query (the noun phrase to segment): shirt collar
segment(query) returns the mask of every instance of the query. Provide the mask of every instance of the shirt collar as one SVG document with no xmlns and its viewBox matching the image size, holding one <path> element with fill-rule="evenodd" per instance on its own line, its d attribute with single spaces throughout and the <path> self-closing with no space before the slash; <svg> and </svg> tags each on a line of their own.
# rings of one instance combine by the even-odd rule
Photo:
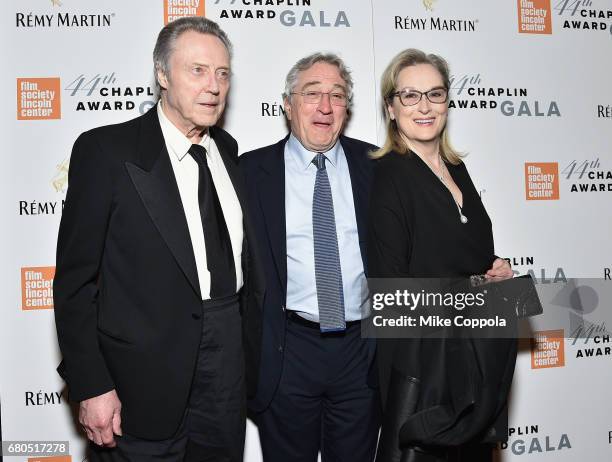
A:
<svg viewBox="0 0 612 462">
<path fill-rule="evenodd" d="M 290 152 L 295 155 L 298 162 L 305 170 L 311 165 L 313 160 L 317 153 L 317 152 L 307 150 L 292 132 L 287 143 Z M 340 147 L 340 143 L 337 141 L 331 149 L 323 153 L 331 165 L 335 167 L 337 165 L 338 155 Z"/>
<path fill-rule="evenodd" d="M 167 146 L 171 154 L 175 155 L 178 160 L 182 161 L 184 157 L 188 154 L 188 151 L 193 143 L 168 119 L 163 110 L 161 100 L 160 100 L 157 107 L 157 112 L 163 136 Z M 210 150 L 210 138 L 208 130 L 207 130 L 199 144 L 205 148 L 206 148 L 207 154 Z"/>
</svg>

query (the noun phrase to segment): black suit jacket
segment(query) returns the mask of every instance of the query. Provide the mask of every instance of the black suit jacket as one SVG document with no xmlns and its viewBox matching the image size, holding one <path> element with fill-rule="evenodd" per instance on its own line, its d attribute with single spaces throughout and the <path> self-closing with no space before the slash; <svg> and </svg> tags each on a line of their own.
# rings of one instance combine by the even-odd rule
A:
<svg viewBox="0 0 612 462">
<path fill-rule="evenodd" d="M 285 310 L 287 282 L 286 248 L 285 186 L 284 149 L 289 135 L 277 143 L 255 150 L 240 156 L 239 166 L 245 177 L 248 206 L 252 213 L 254 228 L 263 269 L 266 275 L 266 288 L 264 300 L 261 365 L 256 396 L 249 401 L 249 408 L 255 412 L 263 411 L 270 403 L 276 391 L 281 374 L 285 341 Z M 377 147 L 355 139 L 341 136 L 340 141 L 347 159 L 352 187 L 361 253 L 365 269 L 367 266 L 365 249 L 371 173 L 371 163 L 367 154 Z"/>
<path fill-rule="evenodd" d="M 55 312 L 59 343 L 64 359 L 61 369 L 68 384 L 71 399 L 78 401 L 99 395 L 115 388 L 122 403 L 122 423 L 124 431 L 132 435 L 149 439 L 169 438 L 177 429 L 186 407 L 202 330 L 202 304 L 195 259 L 181 199 L 159 123 L 156 106 L 144 115 L 128 122 L 94 129 L 79 136 L 73 148 L 69 173 L 69 185 L 58 238 L 56 274 L 54 284 Z M 245 239 L 243 247 L 243 267 L 245 278 L 242 301 L 245 348 L 250 390 L 254 391 L 259 354 L 260 321 L 258 303 L 262 298 L 263 286 L 256 257 L 247 244 L 252 241 L 252 228 L 245 212 Z M 210 127 L 210 134 L 218 147 L 241 204 L 244 204 L 244 192 L 237 169 L 237 144 L 229 134 L 217 127 Z"/>
</svg>

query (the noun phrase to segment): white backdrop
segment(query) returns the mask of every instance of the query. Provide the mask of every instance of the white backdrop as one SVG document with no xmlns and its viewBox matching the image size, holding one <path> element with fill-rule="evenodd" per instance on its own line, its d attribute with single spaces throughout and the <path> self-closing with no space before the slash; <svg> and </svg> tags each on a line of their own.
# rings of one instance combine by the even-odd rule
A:
<svg viewBox="0 0 612 462">
<path fill-rule="evenodd" d="M 403 48 L 415 47 L 447 57 L 453 74 L 451 136 L 457 148 L 468 153 L 466 164 L 493 221 L 497 254 L 510 258 L 517 273 L 532 271 L 537 278 L 561 281 L 573 277 L 609 279 L 612 257 L 610 200 L 612 193 L 612 91 L 609 86 L 612 69 L 612 3 L 604 0 L 244 0 L 104 0 L 11 0 L 3 2 L 0 22 L 4 65 L 0 75 L 4 147 L 0 202 L 2 208 L 0 286 L 3 294 L 0 323 L 0 411 L 2 440 L 70 440 L 72 460 L 83 460 L 83 443 L 62 392 L 64 386 L 54 370 L 60 359 L 54 329 L 52 305 L 45 302 L 51 292 L 35 293 L 28 289 L 32 283 L 49 286 L 54 272 L 56 237 L 66 185 L 66 170 L 72 145 L 80 131 L 136 117 L 153 103 L 152 47 L 170 10 L 202 15 L 219 22 L 234 43 L 233 80 L 224 126 L 238 140 L 241 152 L 277 141 L 286 134 L 281 98 L 286 72 L 298 58 L 315 51 L 334 51 L 343 57 L 353 72 L 356 100 L 346 134 L 380 145 L 383 135 L 378 86 L 381 73 L 391 58 Z M 509 447 L 499 450 L 500 460 L 609 461 L 612 457 L 612 409 L 610 340 L 603 337 L 574 345 L 560 332 L 547 336 L 553 356 L 564 359 L 551 367 L 539 367 L 531 361 L 536 348 L 526 344 L 519 357 L 511 403 Z M 542 186 L 549 199 L 526 200 L 538 186 L 526 183 L 526 171 L 555 175 Z M 249 423 L 245 461 L 261 461 L 255 428 Z M 521 24 L 529 24 L 529 15 L 543 18 L 543 33 L 521 33 Z M 561 328 L 542 319 L 534 322 L 534 331 L 547 331 Z M 602 347 L 602 355 L 583 357 L 585 348 Z"/>
</svg>

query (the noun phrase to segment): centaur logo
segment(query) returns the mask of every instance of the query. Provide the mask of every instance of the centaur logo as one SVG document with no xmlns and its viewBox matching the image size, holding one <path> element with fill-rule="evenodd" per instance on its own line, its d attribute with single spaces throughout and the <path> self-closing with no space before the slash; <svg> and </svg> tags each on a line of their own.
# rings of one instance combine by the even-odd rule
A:
<svg viewBox="0 0 612 462">
<path fill-rule="evenodd" d="M 435 2 L 437 0 L 423 0 L 423 4 L 426 10 L 429 11 L 433 11 Z"/>
<path fill-rule="evenodd" d="M 434 8 L 438 0 L 421 0 L 423 7 L 427 14 L 422 17 L 415 12 L 416 8 L 412 6 L 411 8 L 404 10 L 403 14 L 397 14 L 393 16 L 394 25 L 394 29 L 398 30 L 417 31 L 434 31 L 457 32 L 475 32 L 476 28 L 479 23 L 479 19 L 473 18 L 463 19 L 455 16 L 451 17 L 433 16 Z M 417 0 L 411 0 L 413 3 Z M 394 2 L 398 4 L 402 2 Z"/>
<path fill-rule="evenodd" d="M 51 181 L 52 186 L 55 191 L 59 193 L 63 193 L 66 192 L 68 181 L 69 162 L 70 158 L 66 157 L 61 163 L 56 166 L 56 172 Z"/>
</svg>

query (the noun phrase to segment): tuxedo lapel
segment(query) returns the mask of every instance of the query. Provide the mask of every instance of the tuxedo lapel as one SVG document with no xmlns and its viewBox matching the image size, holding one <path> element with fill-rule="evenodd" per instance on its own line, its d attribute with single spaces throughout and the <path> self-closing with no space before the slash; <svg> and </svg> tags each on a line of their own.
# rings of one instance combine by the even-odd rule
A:
<svg viewBox="0 0 612 462">
<path fill-rule="evenodd" d="M 196 293 L 201 297 L 197 269 L 188 227 L 179 191 L 157 116 L 156 106 L 144 116 L 142 120 L 137 163 L 125 162 L 126 169 L 148 213 L 172 254 Z"/>
<path fill-rule="evenodd" d="M 243 188 L 242 182 L 239 176 L 237 165 L 237 153 L 232 153 L 232 148 L 227 141 L 218 128 L 213 126 L 208 130 L 217 147 L 234 188 L 243 211 L 246 207 Z"/>
<path fill-rule="evenodd" d="M 210 128 L 210 136 L 214 140 L 234 188 L 243 213 L 244 239 L 243 243 L 242 256 L 243 270 L 245 277 L 252 281 L 251 286 L 255 292 L 256 297 L 259 301 L 263 296 L 264 284 L 263 273 L 259 267 L 259 259 L 256 255 L 256 246 L 251 244 L 255 241 L 253 224 L 249 216 L 243 181 L 237 166 L 237 152 L 231 152 L 237 150 L 228 141 L 221 130 L 214 126 Z M 249 269 L 248 261 L 251 261 L 252 265 Z"/>
<path fill-rule="evenodd" d="M 284 292 L 283 296 L 286 298 L 287 274 L 286 223 L 285 198 L 285 175 L 284 148 L 288 137 L 273 146 L 272 150 L 267 152 L 259 165 L 258 178 L 258 186 L 260 209 L 263 215 L 268 237 L 268 244 L 271 249 L 279 280 Z"/>
</svg>

